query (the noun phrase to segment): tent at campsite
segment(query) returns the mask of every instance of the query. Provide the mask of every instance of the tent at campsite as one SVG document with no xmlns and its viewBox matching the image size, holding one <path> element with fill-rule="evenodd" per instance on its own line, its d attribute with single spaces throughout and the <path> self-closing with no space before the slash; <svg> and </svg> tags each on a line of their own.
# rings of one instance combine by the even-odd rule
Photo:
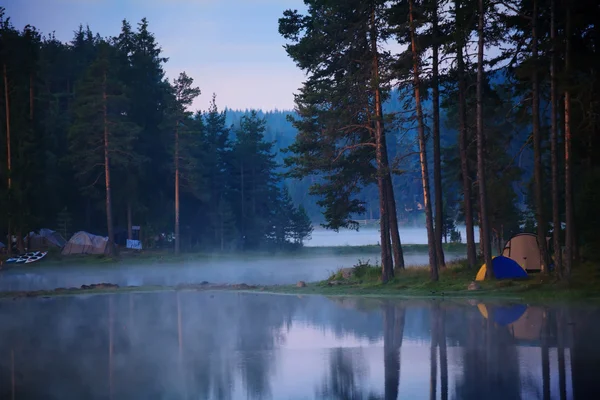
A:
<svg viewBox="0 0 600 400">
<path fill-rule="evenodd" d="M 495 278 L 498 279 L 504 279 L 525 278 L 528 276 L 526 271 L 517 262 L 510 258 L 503 256 L 497 256 L 492 259 L 492 266 Z M 486 272 L 486 266 L 484 263 L 476 275 L 476 281 L 481 281 L 485 280 Z"/>
<path fill-rule="evenodd" d="M 95 235 L 83 231 L 79 231 L 72 236 L 63 249 L 61 255 L 86 254 L 92 254 L 103 255 L 107 253 L 108 248 L 107 244 L 108 242 L 108 238 Z"/>
<path fill-rule="evenodd" d="M 512 237 L 506 244 L 502 253 L 502 255 L 515 261 L 524 269 L 528 272 L 536 272 L 541 270 L 541 264 L 540 251 L 536 235 L 529 233 L 521 233 Z"/>
<path fill-rule="evenodd" d="M 40 229 L 39 234 L 37 234 L 34 232 L 30 232 L 28 236 L 24 239 L 27 244 L 28 242 L 28 250 L 43 250 L 48 249 L 54 247 L 59 248 L 63 248 L 67 242 L 60 233 L 49 229 Z"/>
</svg>

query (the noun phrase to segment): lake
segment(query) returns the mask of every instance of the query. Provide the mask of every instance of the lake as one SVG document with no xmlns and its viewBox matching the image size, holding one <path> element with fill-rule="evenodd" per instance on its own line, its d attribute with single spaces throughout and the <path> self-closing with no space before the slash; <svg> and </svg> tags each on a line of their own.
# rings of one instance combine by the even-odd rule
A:
<svg viewBox="0 0 600 400">
<path fill-rule="evenodd" d="M 600 308 L 589 306 L 569 307 L 533 306 L 517 303 L 483 303 L 474 301 L 402 300 L 259 294 L 235 292 L 188 291 L 9 299 L 0 300 L 0 398 L 15 399 L 318 399 L 567 399 L 594 398 L 600 353 L 594 341 L 600 333 Z"/>
</svg>

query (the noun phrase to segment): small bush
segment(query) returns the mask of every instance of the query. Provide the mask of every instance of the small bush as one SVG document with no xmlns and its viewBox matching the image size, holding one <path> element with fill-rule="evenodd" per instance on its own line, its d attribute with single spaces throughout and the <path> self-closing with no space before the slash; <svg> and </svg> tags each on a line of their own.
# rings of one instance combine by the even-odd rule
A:
<svg viewBox="0 0 600 400">
<path fill-rule="evenodd" d="M 355 278 L 360 279 L 378 279 L 381 274 L 381 267 L 376 261 L 375 265 L 370 265 L 370 260 L 364 261 L 359 259 L 358 263 L 353 267 L 354 273 Z"/>
</svg>

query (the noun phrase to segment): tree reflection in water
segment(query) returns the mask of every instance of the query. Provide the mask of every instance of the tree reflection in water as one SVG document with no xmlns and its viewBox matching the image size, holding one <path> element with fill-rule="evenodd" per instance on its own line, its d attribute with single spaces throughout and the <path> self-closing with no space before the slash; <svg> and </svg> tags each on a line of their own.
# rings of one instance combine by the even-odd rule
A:
<svg viewBox="0 0 600 400">
<path fill-rule="evenodd" d="M 167 292 L 101 296 L 0 300 L 0 399 L 62 398 L 67 394 L 74 398 L 199 398 L 206 399 L 315 397 L 329 399 L 388 399 L 424 397 L 439 399 L 584 399 L 595 393 L 597 382 L 595 366 L 600 357 L 594 338 L 600 334 L 600 309 L 594 306 L 531 306 L 496 303 L 486 305 L 446 300 L 424 301 L 356 298 L 334 299 L 318 296 L 297 297 L 225 292 Z M 512 319 L 506 320 L 506 309 L 516 310 Z M 299 356 L 308 366 L 290 358 Z"/>
</svg>

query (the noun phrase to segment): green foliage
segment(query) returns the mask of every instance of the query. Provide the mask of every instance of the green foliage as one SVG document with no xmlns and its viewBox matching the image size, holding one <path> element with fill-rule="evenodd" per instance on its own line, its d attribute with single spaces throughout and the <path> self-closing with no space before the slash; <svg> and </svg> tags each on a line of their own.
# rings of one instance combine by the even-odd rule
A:
<svg viewBox="0 0 600 400">
<path fill-rule="evenodd" d="M 295 209 L 292 218 L 292 237 L 295 243 L 302 245 L 304 241 L 310 240 L 313 231 L 313 227 L 309 217 L 304 207 L 305 206 L 300 205 L 296 211 Z"/>
<path fill-rule="evenodd" d="M 375 154 L 374 130 L 373 121 L 377 112 L 374 108 L 375 89 L 383 89 L 385 97 L 389 79 L 384 73 L 379 79 L 373 67 L 373 58 L 377 55 L 382 66 L 389 62 L 388 52 L 373 52 L 370 39 L 385 35 L 380 24 L 385 11 L 384 3 L 379 1 L 332 1 L 312 0 L 307 2 L 309 12 L 303 16 L 296 11 L 287 10 L 279 21 L 279 32 L 289 43 L 285 47 L 288 54 L 300 68 L 310 74 L 296 98 L 297 118 L 291 119 L 298 132 L 295 142 L 288 148 L 291 154 L 285 161 L 286 167 L 293 167 L 287 175 L 298 179 L 319 175 L 319 179 L 311 184 L 310 193 L 318 198 L 317 204 L 323 208 L 324 226 L 331 229 L 348 228 L 357 229 L 358 225 L 353 219 L 355 215 L 365 213 L 364 201 L 358 197 L 361 189 L 375 181 L 375 168 L 373 164 Z M 372 14 L 377 20 L 374 24 L 371 19 Z"/>
</svg>

